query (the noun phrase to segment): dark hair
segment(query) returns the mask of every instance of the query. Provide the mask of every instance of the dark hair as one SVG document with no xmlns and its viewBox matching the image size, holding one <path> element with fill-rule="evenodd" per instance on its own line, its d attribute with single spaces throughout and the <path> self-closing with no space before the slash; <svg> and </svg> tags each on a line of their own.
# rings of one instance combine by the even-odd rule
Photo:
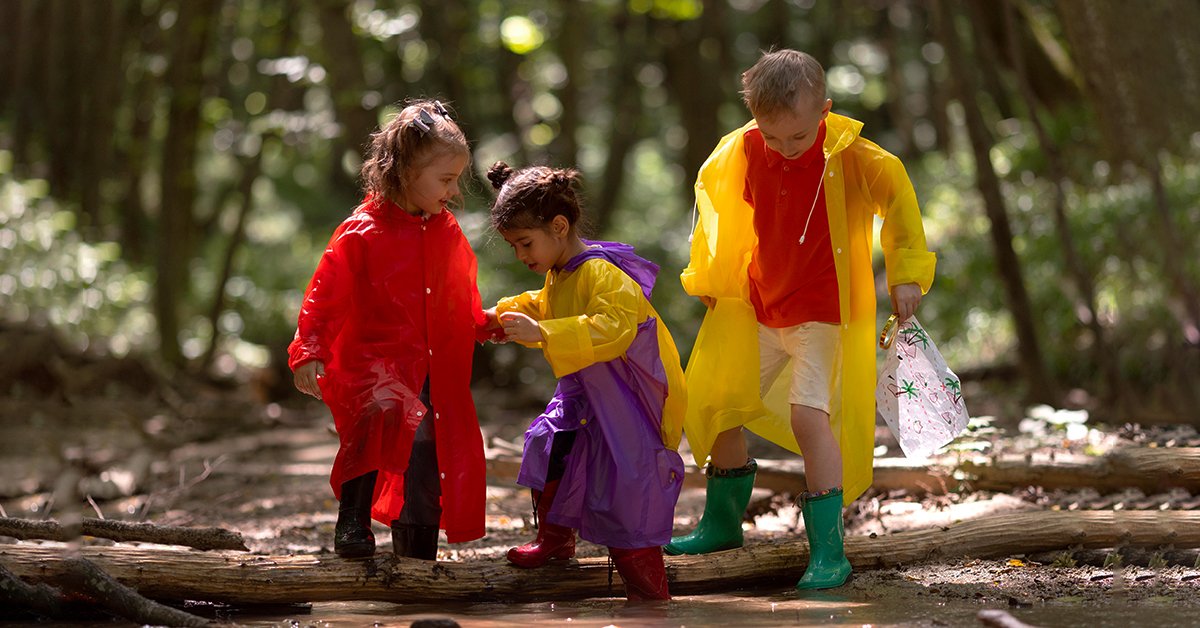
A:
<svg viewBox="0 0 1200 628">
<path fill-rule="evenodd" d="M 790 49 L 782 49 L 764 53 L 754 65 L 742 74 L 743 100 L 755 118 L 764 118 L 783 112 L 792 112 L 805 98 L 815 102 L 824 100 L 826 96 L 826 85 L 824 69 L 816 59 L 805 53 Z"/>
<path fill-rule="evenodd" d="M 498 230 L 543 228 L 558 215 L 563 215 L 574 230 L 583 217 L 580 200 L 575 188 L 579 178 L 578 171 L 571 169 L 557 169 L 544 166 L 534 166 L 515 171 L 503 161 L 493 164 L 486 175 L 498 193 L 491 210 L 491 222 L 493 227 Z"/>
<path fill-rule="evenodd" d="M 360 175 L 364 192 L 377 195 L 394 201 L 401 196 L 411 172 L 427 165 L 439 156 L 453 153 L 470 154 L 464 133 L 452 118 L 449 110 L 439 101 L 422 99 L 407 101 L 405 107 L 387 123 L 371 135 Z"/>
</svg>

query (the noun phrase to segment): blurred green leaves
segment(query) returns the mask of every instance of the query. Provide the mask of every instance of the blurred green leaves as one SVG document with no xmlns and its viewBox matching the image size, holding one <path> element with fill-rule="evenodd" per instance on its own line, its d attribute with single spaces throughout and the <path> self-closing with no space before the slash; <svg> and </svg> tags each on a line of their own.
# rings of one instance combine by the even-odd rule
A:
<svg viewBox="0 0 1200 628">
<path fill-rule="evenodd" d="M 76 230 L 76 215 L 47 197 L 47 184 L 41 180 L 15 181 L 5 170 L 0 173 L 0 315 L 10 320 L 40 320 L 57 328 L 66 340 L 78 349 L 93 349 L 122 355 L 153 342 L 154 322 L 148 307 L 150 285 L 146 272 L 134 270 L 121 259 L 121 248 L 117 243 L 106 241 L 85 242 Z"/>
</svg>

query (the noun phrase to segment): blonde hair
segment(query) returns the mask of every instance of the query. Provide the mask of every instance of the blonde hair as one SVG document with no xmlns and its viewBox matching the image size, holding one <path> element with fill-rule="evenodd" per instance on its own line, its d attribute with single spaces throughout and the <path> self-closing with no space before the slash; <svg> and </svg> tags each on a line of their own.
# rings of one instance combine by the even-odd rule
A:
<svg viewBox="0 0 1200 628">
<path fill-rule="evenodd" d="M 447 154 L 470 154 L 467 141 L 460 127 L 453 120 L 450 112 L 441 102 L 434 100 L 412 100 L 387 123 L 371 135 L 360 174 L 364 192 L 395 201 L 400 198 L 412 172 L 426 166 L 439 156 Z"/>
<path fill-rule="evenodd" d="M 825 72 L 820 63 L 809 54 L 790 49 L 765 52 L 754 65 L 741 75 L 743 100 L 754 117 L 768 117 L 777 113 L 794 111 L 804 98 L 818 103 L 824 100 L 826 92 Z"/>
</svg>

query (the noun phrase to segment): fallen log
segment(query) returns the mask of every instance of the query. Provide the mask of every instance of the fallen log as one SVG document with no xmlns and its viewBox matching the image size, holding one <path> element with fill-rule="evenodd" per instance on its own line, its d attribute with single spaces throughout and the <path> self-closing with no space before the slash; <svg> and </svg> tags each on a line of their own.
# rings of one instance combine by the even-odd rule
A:
<svg viewBox="0 0 1200 628">
<path fill-rule="evenodd" d="M 955 487 L 958 482 L 952 479 L 952 471 L 948 468 L 915 463 L 902 458 L 875 459 L 873 487 L 883 491 L 903 489 L 916 494 L 945 494 Z M 775 460 L 759 459 L 754 486 L 775 492 L 797 495 L 807 489 L 802 460 Z M 520 457 L 504 455 L 491 455 L 486 460 L 488 480 L 489 484 L 515 484 L 520 467 Z M 685 469 L 684 488 L 705 488 L 706 478 L 702 469 L 689 465 Z"/>
<path fill-rule="evenodd" d="M 0 600 L 7 609 L 25 609 L 42 617 L 61 619 L 75 615 L 72 609 L 73 602 L 64 596 L 57 590 L 44 583 L 28 584 L 0 565 Z"/>
<path fill-rule="evenodd" d="M 610 572 L 605 558 L 582 559 L 531 570 L 516 569 L 501 560 L 435 563 L 380 554 L 369 560 L 344 560 L 331 555 L 260 556 L 225 552 L 198 552 L 168 548 L 159 549 L 116 547 L 84 547 L 79 552 L 124 584 L 151 598 L 167 600 L 189 599 L 233 603 L 281 603 L 368 600 L 395 602 L 464 601 L 544 601 L 622 595 L 619 575 Z M 858 570 L 947 559 L 970 558 L 986 559 L 1074 548 L 1139 547 L 1200 548 L 1200 511 L 1039 511 L 968 521 L 941 528 L 868 537 L 847 537 L 846 555 Z M 702 594 L 761 586 L 787 587 L 801 575 L 808 558 L 807 544 L 798 538 L 753 544 L 744 548 L 700 556 L 667 557 L 666 562 L 671 591 L 675 594 Z M 0 564 L 24 579 L 50 580 L 64 572 L 64 546 L 21 544 L 0 546 Z"/>
<path fill-rule="evenodd" d="M 156 602 L 141 595 L 135 590 L 118 582 L 91 561 L 80 557 L 71 557 L 63 561 L 63 571 L 57 578 L 66 590 L 85 596 L 117 615 L 141 624 L 192 627 L 207 626 L 208 620 Z"/>
<path fill-rule="evenodd" d="M 1008 455 L 993 459 L 978 457 L 950 465 L 948 458 L 927 463 L 901 458 L 876 458 L 874 464 L 872 487 L 882 492 L 904 490 L 914 495 L 946 495 L 965 481 L 974 489 L 1006 492 L 1035 485 L 1047 489 L 1075 489 L 1091 487 L 1103 494 L 1136 487 L 1147 494 L 1161 493 L 1174 488 L 1182 488 L 1193 494 L 1200 494 L 1200 448 L 1161 448 L 1127 447 L 1099 456 L 1057 453 L 1021 454 Z M 795 495 L 806 489 L 802 459 L 781 460 L 760 459 L 754 487 Z M 520 458 L 512 456 L 498 456 L 487 460 L 489 481 L 514 483 L 519 469 Z M 684 482 L 684 488 L 703 488 L 706 481 L 703 471 L 688 465 Z"/>
<path fill-rule="evenodd" d="M 1148 494 L 1161 493 L 1173 488 L 1182 488 L 1193 494 L 1200 493 L 1200 448 L 1162 448 L 1129 447 L 1117 449 L 1101 457 L 1056 453 L 1042 453 L 1027 455 L 1007 455 L 995 460 L 976 459 L 964 462 L 958 467 L 965 479 L 974 489 L 1004 491 L 1027 486 L 1038 486 L 1048 489 L 1074 489 L 1090 487 L 1102 493 L 1114 492 L 1129 488 L 1137 488 Z"/>
<path fill-rule="evenodd" d="M 78 532 L 83 535 L 123 542 L 145 542 L 172 545 L 180 545 L 202 550 L 248 550 L 240 533 L 220 528 L 198 528 L 162 525 L 140 522 L 130 522 L 84 518 Z M 8 517 L 0 517 L 0 536 L 7 536 L 23 540 L 36 539 L 70 542 L 78 537 L 73 531 L 55 521 L 38 521 Z"/>
</svg>

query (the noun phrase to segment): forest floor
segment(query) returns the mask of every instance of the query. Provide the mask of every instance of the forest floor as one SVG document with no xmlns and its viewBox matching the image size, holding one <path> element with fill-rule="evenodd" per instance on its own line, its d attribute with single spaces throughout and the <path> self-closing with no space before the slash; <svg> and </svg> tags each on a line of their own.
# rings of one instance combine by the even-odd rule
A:
<svg viewBox="0 0 1200 628">
<path fill-rule="evenodd" d="M 268 404 L 249 386 L 225 387 L 163 379 L 133 362 L 99 364 L 56 357 L 43 369 L 11 372 L 0 397 L 0 515 L 36 519 L 59 517 L 72 506 L 57 502 L 51 487 L 71 469 L 81 474 L 92 498 L 77 507 L 84 516 L 186 526 L 215 526 L 241 532 L 252 553 L 271 555 L 329 553 L 337 508 L 327 477 L 338 444 L 327 413 L 318 403 Z M 1112 554 L 1083 552 L 1073 556 L 1020 554 L 987 560 L 965 559 L 857 571 L 847 585 L 826 596 L 826 607 L 807 602 L 789 618 L 774 613 L 797 604 L 790 580 L 773 589 L 681 598 L 674 614 L 646 617 L 585 601 L 559 606 L 576 611 L 581 624 L 663 625 L 728 623 L 735 612 L 760 624 L 871 623 L 878 625 L 959 625 L 983 609 L 999 609 L 1034 625 L 1122 625 L 1148 619 L 1185 625 L 1200 613 L 1200 565 L 1141 558 L 1115 562 Z M 1028 487 L 1002 492 L 974 490 L 969 483 L 955 481 L 944 491 L 870 490 L 847 511 L 846 535 L 870 535 L 931 528 L 999 514 L 1043 510 L 1200 509 L 1200 497 L 1176 490 L 1155 495 L 1133 489 L 1106 495 L 1092 489 L 1050 491 Z M 993 452 L 1070 451 L 1096 453 L 1122 446 L 1199 447 L 1200 437 L 1192 426 L 1069 427 L 1050 415 L 1017 425 L 975 429 L 961 449 Z M 464 544 L 441 543 L 439 561 L 503 561 L 506 549 L 532 538 L 530 493 L 504 478 L 488 482 L 486 537 Z M 312 625 L 356 625 L 377 613 L 376 625 L 447 612 L 465 624 L 503 625 L 511 609 L 496 606 L 445 611 L 433 599 L 429 607 L 411 609 L 318 605 L 306 611 Z M 793 496 L 756 488 L 744 530 L 747 544 L 803 534 Z M 477 396 L 490 456 L 519 452 L 525 412 L 484 403 L 488 390 Z M 689 531 L 704 509 L 704 489 L 686 488 L 675 512 L 676 533 Z M 552 605 L 525 608 L 538 624 L 562 621 Z M 752 454 L 765 459 L 790 457 L 787 453 L 752 438 Z M 900 456 L 890 433 L 879 428 L 877 456 Z M 605 548 L 580 541 L 578 557 L 605 556 Z M 375 525 L 380 552 L 390 551 L 390 533 L 385 526 Z M 284 623 L 284 617 L 246 617 L 238 623 Z M 0 547 L 17 541 L 0 536 Z"/>
</svg>

